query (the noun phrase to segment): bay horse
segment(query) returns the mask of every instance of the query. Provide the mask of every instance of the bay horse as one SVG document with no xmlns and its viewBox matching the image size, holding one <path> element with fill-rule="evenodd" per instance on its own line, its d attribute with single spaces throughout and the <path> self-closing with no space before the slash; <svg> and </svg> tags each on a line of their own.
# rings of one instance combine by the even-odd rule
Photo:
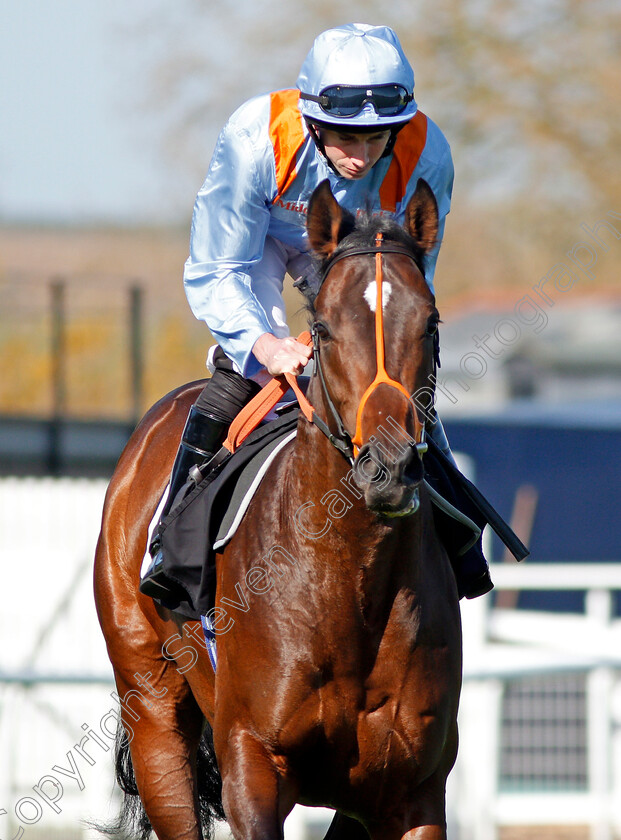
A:
<svg viewBox="0 0 621 840">
<path fill-rule="evenodd" d="M 321 287 L 309 310 L 315 342 L 315 370 L 307 392 L 318 422 L 309 422 L 301 412 L 295 437 L 273 461 L 232 540 L 216 558 L 217 588 L 213 615 L 218 661 L 214 675 L 199 622 L 169 611 L 138 591 L 139 571 L 147 541 L 147 530 L 168 480 L 185 419 L 204 382 L 184 386 L 157 403 L 138 426 L 121 457 L 107 492 L 95 566 L 96 603 L 120 698 L 124 733 L 117 758 L 118 776 L 126 793 L 126 809 L 145 806 L 135 836 L 149 837 L 149 822 L 159 840 L 200 840 L 206 833 L 205 814 L 226 817 L 235 840 L 280 840 L 285 819 L 296 803 L 333 808 L 337 812 L 328 833 L 332 840 L 441 840 L 446 837 L 445 784 L 457 754 L 457 713 L 461 682 L 461 631 L 458 592 L 449 559 L 436 534 L 420 456 L 423 423 L 411 395 L 428 387 L 434 361 L 438 313 L 423 274 L 423 259 L 437 241 L 438 213 L 432 191 L 422 180 L 408 205 L 404 227 L 384 218 L 353 219 L 334 199 L 327 180 L 312 194 L 307 221 L 308 238 L 323 272 Z M 390 449 L 400 435 L 381 436 L 389 428 L 401 430 L 409 445 Z"/>
</svg>

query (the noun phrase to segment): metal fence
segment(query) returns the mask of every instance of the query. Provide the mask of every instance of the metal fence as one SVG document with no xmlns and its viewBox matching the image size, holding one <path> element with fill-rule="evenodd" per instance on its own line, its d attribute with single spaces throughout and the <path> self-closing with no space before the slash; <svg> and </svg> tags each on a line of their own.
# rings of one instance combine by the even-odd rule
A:
<svg viewBox="0 0 621 840">
<path fill-rule="evenodd" d="M 137 420 L 144 408 L 145 388 L 145 293 L 138 282 L 116 278 L 71 278 L 56 277 L 46 281 L 23 279 L 0 285 L 0 360 L 4 374 L 0 390 L 0 413 L 45 417 L 58 420 L 74 415 L 89 415 L 89 407 L 96 405 L 96 416 Z"/>
<path fill-rule="evenodd" d="M 507 683 L 504 688 L 501 709 L 498 784 L 500 792 L 529 791 L 585 791 L 588 786 L 588 748 L 586 718 L 587 708 L 587 686 L 584 674 L 560 674 L 520 679 Z"/>
<path fill-rule="evenodd" d="M 208 375 L 203 362 L 211 339 L 204 325 L 193 318 L 178 288 L 168 289 L 120 276 L 91 274 L 86 276 L 73 275 L 46 279 L 36 276 L 10 276 L 0 284 L 0 475 L 109 476 L 124 445 L 142 414 L 167 392 L 185 383 Z"/>
</svg>

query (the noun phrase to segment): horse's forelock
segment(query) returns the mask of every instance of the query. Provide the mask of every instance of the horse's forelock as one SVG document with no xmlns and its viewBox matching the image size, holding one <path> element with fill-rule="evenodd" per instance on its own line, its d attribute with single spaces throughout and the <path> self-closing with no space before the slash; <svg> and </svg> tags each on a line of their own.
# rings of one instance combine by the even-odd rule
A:
<svg viewBox="0 0 621 840">
<path fill-rule="evenodd" d="M 353 232 L 343 239 L 339 244 L 335 253 L 350 247 L 374 247 L 376 240 L 377 234 L 382 233 L 384 241 L 391 241 L 400 243 L 410 249 L 417 262 L 422 265 L 423 250 L 404 228 L 391 218 L 383 216 L 368 216 L 364 214 L 359 220 Z"/>
<path fill-rule="evenodd" d="M 317 275 L 323 278 L 325 268 L 331 260 L 351 249 L 363 249 L 367 247 L 371 248 L 375 246 L 377 234 L 381 233 L 384 241 L 396 242 L 406 247 L 411 252 L 415 262 L 423 277 L 425 276 L 423 257 L 424 251 L 405 229 L 391 218 L 382 216 L 372 216 L 366 213 L 362 213 L 358 216 L 354 230 L 342 239 L 329 257 L 323 258 L 316 256 L 315 265 Z M 314 315 L 313 298 L 308 307 L 310 311 Z"/>
</svg>

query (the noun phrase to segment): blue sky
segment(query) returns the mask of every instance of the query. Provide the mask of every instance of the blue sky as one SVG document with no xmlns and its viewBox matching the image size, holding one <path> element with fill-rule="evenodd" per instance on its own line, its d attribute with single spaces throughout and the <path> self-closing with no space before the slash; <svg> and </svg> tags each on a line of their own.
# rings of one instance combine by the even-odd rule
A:
<svg viewBox="0 0 621 840">
<path fill-rule="evenodd" d="M 148 137 L 136 105 L 144 98 L 145 55 L 134 50 L 125 30 L 125 11 L 130 5 L 116 0 L 12 0 L 3 6 L 0 28 L 0 222 L 32 221 L 83 222 L 158 222 L 178 215 L 179 209 L 166 202 L 156 159 L 149 148 Z"/>
<path fill-rule="evenodd" d="M 31 222 L 145 224 L 171 221 L 187 225 L 195 196 L 210 158 L 217 132 L 233 109 L 252 94 L 293 84 L 302 59 L 319 29 L 355 17 L 356 0 L 347 0 L 318 14 L 312 4 L 283 4 L 281 0 L 222 0 L 218 4 L 194 0 L 6 0 L 0 13 L 0 223 Z M 460 183 L 474 184 L 484 200 L 504 200 L 528 166 L 527 149 L 501 124 L 495 127 L 492 142 L 464 152 L 452 138 L 459 89 L 435 92 L 425 83 L 435 71 L 436 57 L 426 61 L 414 58 L 419 105 L 437 120 L 451 141 Z M 580 186 L 571 167 L 556 155 L 548 173 L 556 196 L 572 198 Z M 534 42 L 554 49 L 555 28 L 546 25 L 544 12 L 555 6 L 555 0 L 536 0 L 527 23 L 538 32 Z M 386 22 L 399 30 L 418 13 L 421 4 L 395 0 L 381 12 Z M 451 41 L 444 44 L 442 62 L 451 61 Z M 486 0 L 471 0 L 469 9 L 486 8 Z M 538 31 L 533 16 L 538 9 L 542 24 Z M 544 162 L 545 148 L 538 147 L 537 158 Z M 192 127 L 183 121 L 194 114 Z"/>
<path fill-rule="evenodd" d="M 304 55 L 318 31 L 318 19 L 312 4 L 283 4 L 281 0 L 224 0 L 216 5 L 189 0 L 7 0 L 0 14 L 0 223 L 31 222 L 143 224 L 171 221 L 186 224 L 219 130 L 230 113 L 250 95 L 293 84 Z M 345 0 L 337 7 L 322 10 L 322 24 L 335 25 L 355 16 L 356 0 Z M 384 22 L 397 26 L 408 0 L 394 0 Z M 195 113 L 194 127 L 185 132 L 184 116 Z M 255 51 L 248 51 L 248 40 L 254 40 Z M 255 63 L 248 67 L 250 54 Z"/>
<path fill-rule="evenodd" d="M 145 224 L 171 221 L 186 225 L 218 133 L 228 115 L 248 96 L 293 83 L 302 58 L 299 44 L 284 44 L 271 22 L 283 31 L 294 22 L 304 34 L 302 42 L 310 47 L 316 28 L 310 9 L 298 9 L 295 3 L 283 8 L 280 0 L 260 0 L 252 6 L 232 1 L 205 7 L 188 0 L 51 0 L 7 0 L 0 14 L 0 223 L 80 223 Z M 268 56 L 249 72 L 245 38 L 255 34 Z M 199 126 L 182 141 L 183 119 L 199 102 Z M 182 86 L 170 80 L 186 71 L 188 77 Z M 173 152 L 165 144 L 177 130 Z"/>
</svg>

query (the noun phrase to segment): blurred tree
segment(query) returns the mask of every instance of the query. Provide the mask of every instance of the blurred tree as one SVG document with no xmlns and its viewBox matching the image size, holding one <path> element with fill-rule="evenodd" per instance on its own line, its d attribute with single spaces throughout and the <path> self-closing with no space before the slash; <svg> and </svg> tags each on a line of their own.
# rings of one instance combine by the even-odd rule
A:
<svg viewBox="0 0 621 840">
<path fill-rule="evenodd" d="M 474 197 L 482 194 L 487 199 L 525 199 L 548 208 L 562 209 L 565 218 L 572 205 L 584 208 L 584 204 L 617 210 L 621 193 L 621 4 L 607 0 L 540 0 L 536 4 L 527 0 L 427 0 L 424 32 L 410 44 L 422 70 L 424 89 L 433 92 L 435 115 L 448 132 L 460 158 L 459 176 Z"/>
<path fill-rule="evenodd" d="M 419 102 L 447 133 L 457 158 L 460 188 L 471 200 L 500 201 L 527 199 L 567 211 L 571 201 L 615 208 L 621 193 L 621 6 L 617 0 L 471 0 L 422 0 L 415 4 L 399 2 L 384 6 L 375 0 L 344 1 L 336 7 L 330 0 L 316 0 L 311 4 L 283 4 L 278 0 L 251 2 L 184 0 L 151 9 L 149 29 L 160 38 L 159 62 L 153 85 L 157 90 L 157 106 L 175 110 L 174 129 L 167 139 L 167 152 L 204 171 L 214 137 L 230 112 L 246 98 L 259 92 L 294 84 L 302 60 L 317 32 L 346 20 L 383 21 L 395 27 L 415 68 Z"/>
<path fill-rule="evenodd" d="M 456 179 L 452 215 L 441 259 L 445 286 L 471 297 L 475 277 L 478 296 L 503 295 L 509 289 L 528 287 L 564 257 L 568 248 L 581 237 L 580 222 L 603 217 L 608 210 L 621 211 L 621 18 L 621 5 L 611 0 L 537 0 L 425 0 L 424 28 L 405 40 L 409 54 L 416 57 L 420 99 L 450 138 L 455 159 Z M 582 278 L 576 295 L 593 288 L 617 287 L 614 258 L 600 263 L 595 279 Z"/>
</svg>

